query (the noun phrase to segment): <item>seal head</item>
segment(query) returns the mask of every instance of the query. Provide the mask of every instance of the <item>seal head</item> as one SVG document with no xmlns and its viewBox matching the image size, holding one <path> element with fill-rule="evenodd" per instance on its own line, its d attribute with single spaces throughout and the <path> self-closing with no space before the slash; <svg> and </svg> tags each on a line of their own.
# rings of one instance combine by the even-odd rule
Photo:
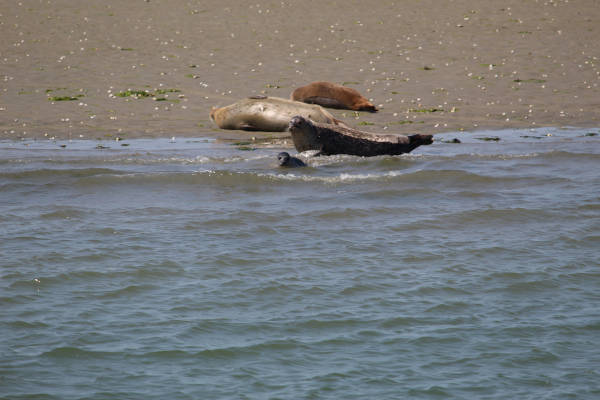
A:
<svg viewBox="0 0 600 400">
<path fill-rule="evenodd" d="M 301 160 L 295 157 L 290 156 L 288 152 L 282 152 L 278 154 L 278 160 L 279 166 L 284 167 L 303 167 L 307 165 Z"/>
<path fill-rule="evenodd" d="M 299 115 L 292 117 L 289 123 L 289 129 L 295 146 L 298 151 L 315 150 L 321 150 L 322 146 L 319 138 L 319 134 L 315 126 L 312 121 Z"/>
<path fill-rule="evenodd" d="M 311 128 L 312 126 L 313 125 L 309 124 L 307 119 L 302 116 L 298 115 L 297 115 L 292 118 L 291 119 L 289 123 L 289 129 L 296 128 L 296 129 Z"/>
</svg>

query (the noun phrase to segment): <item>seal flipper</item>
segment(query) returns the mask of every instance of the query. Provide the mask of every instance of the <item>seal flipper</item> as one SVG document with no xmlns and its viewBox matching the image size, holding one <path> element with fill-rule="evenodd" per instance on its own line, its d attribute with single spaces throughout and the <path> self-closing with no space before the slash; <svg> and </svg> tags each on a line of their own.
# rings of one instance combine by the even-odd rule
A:
<svg viewBox="0 0 600 400">
<path fill-rule="evenodd" d="M 379 111 L 378 110 L 374 105 L 370 104 L 365 104 L 367 105 L 362 105 L 357 108 L 358 111 L 366 111 L 375 113 Z"/>
<path fill-rule="evenodd" d="M 349 107 L 338 100 L 334 98 L 319 96 L 314 96 L 303 99 L 303 102 L 310 104 L 317 104 L 327 108 L 346 109 Z"/>
<path fill-rule="evenodd" d="M 239 125 L 239 129 L 241 130 L 252 131 L 259 131 L 259 129 L 255 126 L 251 124 L 247 123 L 243 123 Z"/>
</svg>

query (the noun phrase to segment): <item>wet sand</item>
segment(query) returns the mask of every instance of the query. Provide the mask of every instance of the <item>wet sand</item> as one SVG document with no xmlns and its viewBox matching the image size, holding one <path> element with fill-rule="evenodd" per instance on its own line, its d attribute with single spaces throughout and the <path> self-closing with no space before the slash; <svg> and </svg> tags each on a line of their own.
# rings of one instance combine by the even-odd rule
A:
<svg viewBox="0 0 600 400">
<path fill-rule="evenodd" d="M 42 138 L 108 138 L 217 136 L 223 138 L 286 136 L 286 133 L 266 134 L 218 130 L 208 117 L 211 106 L 224 106 L 246 96 L 260 94 L 288 98 L 293 89 L 318 79 L 354 87 L 381 109 L 377 114 L 330 110 L 336 117 L 362 130 L 404 133 L 435 133 L 452 131 L 553 126 L 600 127 L 600 40 L 600 8 L 596 1 L 448 1 L 424 0 L 408 2 L 314 1 L 262 1 L 241 4 L 232 0 L 206 1 L 174 0 L 75 2 L 68 0 L 25 0 L 0 4 L 0 27 L 3 39 L 0 45 L 0 139 Z"/>
</svg>

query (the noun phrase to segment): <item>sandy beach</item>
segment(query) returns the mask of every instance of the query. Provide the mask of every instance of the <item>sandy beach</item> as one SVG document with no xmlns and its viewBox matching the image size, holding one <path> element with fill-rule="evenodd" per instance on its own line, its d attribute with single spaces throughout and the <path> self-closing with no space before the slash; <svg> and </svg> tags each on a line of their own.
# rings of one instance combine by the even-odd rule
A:
<svg viewBox="0 0 600 400">
<path fill-rule="evenodd" d="M 461 0 L 449 1 L 263 1 L 257 2 L 172 0 L 77 2 L 66 0 L 24 0 L 0 3 L 0 77 L 0 139 L 26 138 L 91 139 L 150 137 L 189 137 L 216 136 L 225 138 L 258 135 L 245 132 L 219 130 L 208 118 L 212 106 L 223 106 L 250 95 L 261 94 L 288 98 L 294 88 L 320 79 L 356 88 L 381 109 L 377 114 L 330 110 L 336 117 L 362 130 L 404 133 L 432 133 L 509 128 L 530 128 L 550 126 L 600 127 L 600 25 L 600 7 L 597 1 L 469 1 Z M 262 136 L 286 136 L 282 133 Z"/>
</svg>

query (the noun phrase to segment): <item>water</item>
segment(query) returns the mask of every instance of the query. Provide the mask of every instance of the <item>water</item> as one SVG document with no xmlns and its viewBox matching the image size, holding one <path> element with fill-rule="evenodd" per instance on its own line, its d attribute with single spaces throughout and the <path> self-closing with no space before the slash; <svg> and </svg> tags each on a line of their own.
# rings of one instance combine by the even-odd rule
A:
<svg viewBox="0 0 600 400">
<path fill-rule="evenodd" d="M 338 156 L 309 159 L 309 168 L 284 170 L 276 166 L 277 147 L 245 151 L 213 139 L 139 140 L 100 143 L 107 149 L 96 149 L 96 141 L 0 142 L 0 399 L 466 399 L 597 399 L 600 395 L 600 262 L 600 137 L 595 130 L 541 129 L 534 131 L 483 132 L 437 135 L 436 139 L 462 138 L 462 145 L 438 142 L 402 156 L 365 158 Z M 492 136 L 501 141 L 480 140 Z"/>
</svg>

